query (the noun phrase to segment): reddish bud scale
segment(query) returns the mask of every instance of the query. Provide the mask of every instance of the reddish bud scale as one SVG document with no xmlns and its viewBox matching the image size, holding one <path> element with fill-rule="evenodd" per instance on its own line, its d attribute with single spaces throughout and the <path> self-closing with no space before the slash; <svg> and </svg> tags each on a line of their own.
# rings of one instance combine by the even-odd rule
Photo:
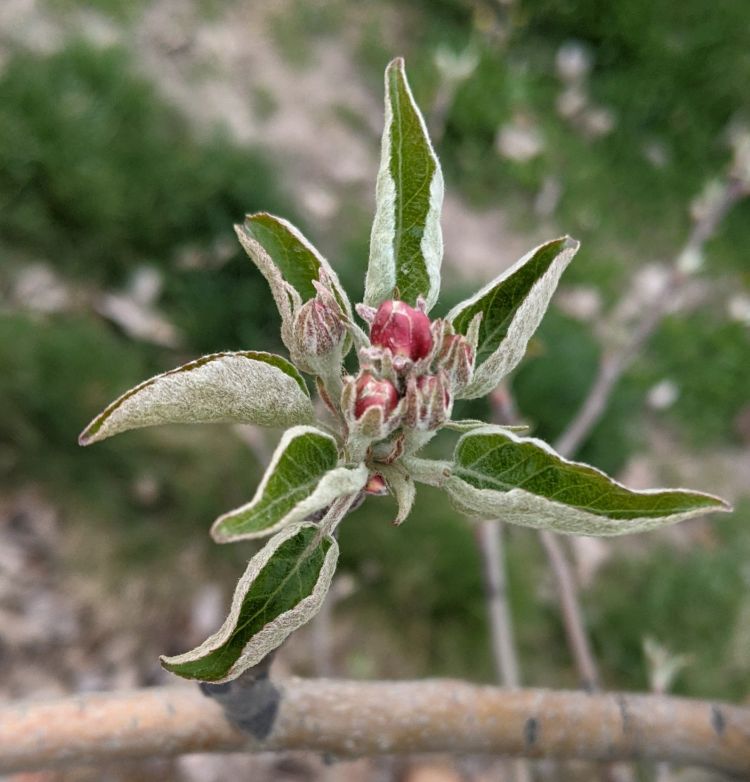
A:
<svg viewBox="0 0 750 782">
<path fill-rule="evenodd" d="M 356 395 L 354 413 L 356 419 L 361 418 L 367 410 L 373 407 L 377 407 L 383 409 L 383 417 L 387 418 L 396 407 L 398 403 L 398 393 L 394 385 L 388 380 L 375 378 L 372 374 L 365 372 L 360 375 L 356 382 Z"/>
<path fill-rule="evenodd" d="M 339 317 L 338 311 L 319 294 L 314 298 L 308 301 L 298 311 L 295 322 L 295 335 L 300 348 L 304 354 L 312 356 L 323 356 L 329 353 L 342 342 L 345 335 L 345 328 Z"/>
<path fill-rule="evenodd" d="M 424 313 L 400 301 L 390 300 L 382 303 L 378 309 L 372 323 L 370 337 L 373 345 L 390 349 L 394 356 L 403 356 L 415 361 L 425 357 L 430 353 L 433 343 L 430 318 Z"/>
<path fill-rule="evenodd" d="M 443 371 L 435 375 L 425 375 L 412 379 L 407 390 L 407 400 L 406 421 L 410 427 L 423 431 L 433 431 L 445 423 L 449 416 L 452 404 L 448 377 Z"/>
<path fill-rule="evenodd" d="M 437 360 L 440 367 L 448 373 L 453 389 L 461 389 L 467 385 L 471 379 L 474 367 L 474 351 L 466 338 L 461 335 L 449 335 L 443 340 Z"/>
<path fill-rule="evenodd" d="M 442 396 L 442 400 L 446 408 L 450 405 L 450 395 L 448 387 L 442 378 L 436 375 L 424 375 L 417 378 L 416 384 L 418 391 L 422 394 L 424 398 L 429 400 L 438 399 Z"/>
</svg>

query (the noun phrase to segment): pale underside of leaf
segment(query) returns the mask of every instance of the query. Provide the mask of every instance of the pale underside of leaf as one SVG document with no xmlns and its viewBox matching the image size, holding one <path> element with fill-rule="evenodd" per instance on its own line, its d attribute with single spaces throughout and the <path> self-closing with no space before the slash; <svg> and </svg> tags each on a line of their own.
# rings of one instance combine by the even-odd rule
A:
<svg viewBox="0 0 750 782">
<path fill-rule="evenodd" d="M 710 512 L 730 510 L 722 499 L 707 494 L 680 489 L 636 491 L 629 489 L 593 467 L 564 459 L 543 442 L 534 438 L 522 438 L 512 433 L 489 427 L 463 436 L 457 445 L 453 473 L 444 486 L 457 508 L 468 515 L 486 519 L 497 518 L 503 521 L 569 534 L 612 536 L 650 530 Z"/>
<path fill-rule="evenodd" d="M 457 395 L 461 398 L 474 398 L 485 395 L 493 390 L 504 376 L 513 370 L 523 357 L 529 340 L 536 330 L 548 306 L 561 275 L 578 250 L 579 243 L 568 236 L 538 246 L 472 297 L 453 308 L 446 316 L 458 333 L 466 334 L 475 316 L 481 315 L 475 372 L 472 382 Z"/>
<path fill-rule="evenodd" d="M 237 422 L 265 426 L 282 427 L 311 422 L 314 418 L 312 403 L 303 380 L 293 365 L 282 357 L 267 353 L 244 351 L 211 354 L 148 380 L 127 392 L 112 403 L 89 424 L 78 439 L 83 446 L 128 430 L 166 423 L 214 423 Z"/>
<path fill-rule="evenodd" d="M 432 147 L 422 115 L 415 102 L 406 78 L 403 62 L 400 58 L 389 64 L 385 76 L 385 123 L 381 151 L 381 162 L 376 184 L 376 210 L 371 234 L 370 255 L 365 288 L 365 304 L 376 307 L 383 301 L 393 297 L 396 288 L 400 299 L 414 306 L 419 296 L 425 297 L 428 309 L 437 301 L 440 287 L 440 272 L 443 250 L 440 216 L 443 198 L 443 180 L 440 165 Z"/>
<path fill-rule="evenodd" d="M 229 615 L 221 628 L 198 647 L 189 652 L 172 657 L 161 656 L 161 662 L 165 668 L 185 678 L 221 683 L 237 678 L 243 671 L 257 664 L 270 652 L 277 647 L 294 631 L 311 619 L 319 609 L 329 589 L 338 557 L 338 545 L 331 536 L 321 536 L 319 526 L 311 523 L 300 523 L 288 526 L 271 539 L 261 551 L 252 558 L 235 591 Z"/>
<path fill-rule="evenodd" d="M 295 427 L 285 433 L 277 448 L 253 499 L 248 503 L 219 517 L 212 526 L 211 533 L 215 541 L 221 543 L 265 537 L 292 523 L 304 520 L 309 516 L 328 507 L 340 496 L 355 494 L 365 486 L 368 473 L 364 465 L 351 469 L 338 466 L 338 448 L 334 438 L 312 427 Z"/>
<path fill-rule="evenodd" d="M 446 422 L 443 427 L 458 432 L 468 432 L 479 428 L 483 429 L 487 427 L 487 422 L 479 419 L 453 419 Z M 508 431 L 519 433 L 527 432 L 529 429 L 529 425 L 507 425 L 498 428 Z"/>
</svg>

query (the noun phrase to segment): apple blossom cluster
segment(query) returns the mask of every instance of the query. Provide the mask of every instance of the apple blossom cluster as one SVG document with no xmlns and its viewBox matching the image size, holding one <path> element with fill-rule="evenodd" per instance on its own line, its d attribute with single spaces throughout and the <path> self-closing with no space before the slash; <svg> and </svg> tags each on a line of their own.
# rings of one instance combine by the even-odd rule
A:
<svg viewBox="0 0 750 782">
<path fill-rule="evenodd" d="M 454 334 L 446 321 L 439 319 L 431 321 L 425 311 L 424 301 L 419 299 L 416 309 L 399 300 L 386 300 L 377 309 L 360 304 L 356 310 L 370 326 L 370 346 L 359 349 L 360 370 L 357 376 L 346 379 L 342 396 L 342 409 L 350 431 L 376 441 L 386 438 L 398 428 L 428 432 L 436 430 L 449 419 L 456 394 L 471 381 L 474 364 L 475 348 L 465 336 Z"/>
<path fill-rule="evenodd" d="M 386 300 L 377 309 L 360 303 L 355 309 L 369 326 L 369 344 L 365 342 L 359 349 L 359 373 L 344 378 L 340 409 L 350 437 L 373 444 L 386 439 L 399 428 L 403 431 L 433 432 L 449 420 L 455 397 L 472 379 L 476 349 L 470 338 L 457 334 L 446 320 L 428 318 L 424 300 L 420 297 L 415 308 L 401 300 Z M 295 318 L 294 333 L 297 352 L 302 363 L 309 366 L 339 366 L 347 333 L 345 315 L 330 288 L 315 281 L 317 294 L 299 309 Z M 330 396 L 325 400 L 332 411 L 338 413 L 337 406 Z"/>
<path fill-rule="evenodd" d="M 519 364 L 563 273 L 579 247 L 568 235 L 542 243 L 440 319 L 427 315 L 440 296 L 442 173 L 423 119 L 408 86 L 403 59 L 396 59 L 385 69 L 385 123 L 363 303 L 354 308 L 369 329 L 357 324 L 351 303 L 333 268 L 299 230 L 282 218 L 263 212 L 250 215 L 236 229 L 240 242 L 267 281 L 281 317 L 281 338 L 292 358 L 255 350 L 212 353 L 142 382 L 109 404 L 82 432 L 78 441 L 85 446 L 128 430 L 167 423 L 238 423 L 286 429 L 251 500 L 217 518 L 210 529 L 215 541 L 225 543 L 271 536 L 267 544 L 253 557 L 238 584 L 227 619 L 218 631 L 192 651 L 161 659 L 165 668 L 185 678 L 226 683 L 257 663 L 318 611 L 333 578 L 338 554 L 335 528 L 368 495 L 392 494 L 398 507 L 394 524 L 402 524 L 414 506 L 417 482 L 440 488 L 456 509 L 471 519 L 493 519 L 568 534 L 608 536 L 645 531 L 709 512 L 729 510 L 727 503 L 711 495 L 679 489 L 632 491 L 593 467 L 565 459 L 544 442 L 507 428 L 471 419 L 450 421 L 454 400 L 486 396 Z M 441 427 L 462 432 L 449 459 L 424 458 L 416 455 Z M 311 375 L 330 416 L 321 418 L 301 372 Z M 351 349 L 358 361 L 354 375 L 345 375 Z"/>
</svg>

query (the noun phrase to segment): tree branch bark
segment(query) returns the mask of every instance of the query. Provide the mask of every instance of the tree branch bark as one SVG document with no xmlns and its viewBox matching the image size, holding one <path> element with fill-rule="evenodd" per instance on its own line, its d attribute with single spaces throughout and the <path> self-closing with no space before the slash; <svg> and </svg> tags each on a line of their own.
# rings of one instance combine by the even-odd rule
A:
<svg viewBox="0 0 750 782">
<path fill-rule="evenodd" d="M 46 702 L 23 702 L 0 708 L 0 773 L 192 752 L 310 750 L 345 757 L 424 752 L 479 752 L 536 758 L 583 759 L 598 761 L 645 759 L 711 768 L 745 777 L 750 773 L 750 710 L 730 705 L 650 695 L 602 694 L 534 689 L 511 690 L 446 680 L 411 682 L 373 682 L 289 679 L 265 683 L 258 693 L 248 687 L 247 698 L 275 699 L 274 707 L 254 710 L 265 718 L 246 721 L 243 730 L 229 723 L 217 701 L 202 696 L 197 688 L 156 688 L 130 692 L 93 694 Z"/>
</svg>

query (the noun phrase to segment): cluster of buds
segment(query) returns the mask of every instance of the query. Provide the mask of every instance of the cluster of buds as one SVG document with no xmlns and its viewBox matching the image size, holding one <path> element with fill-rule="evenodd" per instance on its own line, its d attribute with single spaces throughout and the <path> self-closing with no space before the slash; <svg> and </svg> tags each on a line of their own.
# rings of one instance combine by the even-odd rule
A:
<svg viewBox="0 0 750 782">
<path fill-rule="evenodd" d="M 396 299 L 383 302 L 377 309 L 360 305 L 356 310 L 370 326 L 370 346 L 359 350 L 360 373 L 346 381 L 342 397 L 342 408 L 351 432 L 373 442 L 383 440 L 399 428 L 424 432 L 434 431 L 449 419 L 456 394 L 470 382 L 474 367 L 475 348 L 466 337 L 455 333 L 449 324 L 442 320 L 431 321 L 425 311 L 424 303 L 419 301 L 416 308 Z"/>
</svg>

